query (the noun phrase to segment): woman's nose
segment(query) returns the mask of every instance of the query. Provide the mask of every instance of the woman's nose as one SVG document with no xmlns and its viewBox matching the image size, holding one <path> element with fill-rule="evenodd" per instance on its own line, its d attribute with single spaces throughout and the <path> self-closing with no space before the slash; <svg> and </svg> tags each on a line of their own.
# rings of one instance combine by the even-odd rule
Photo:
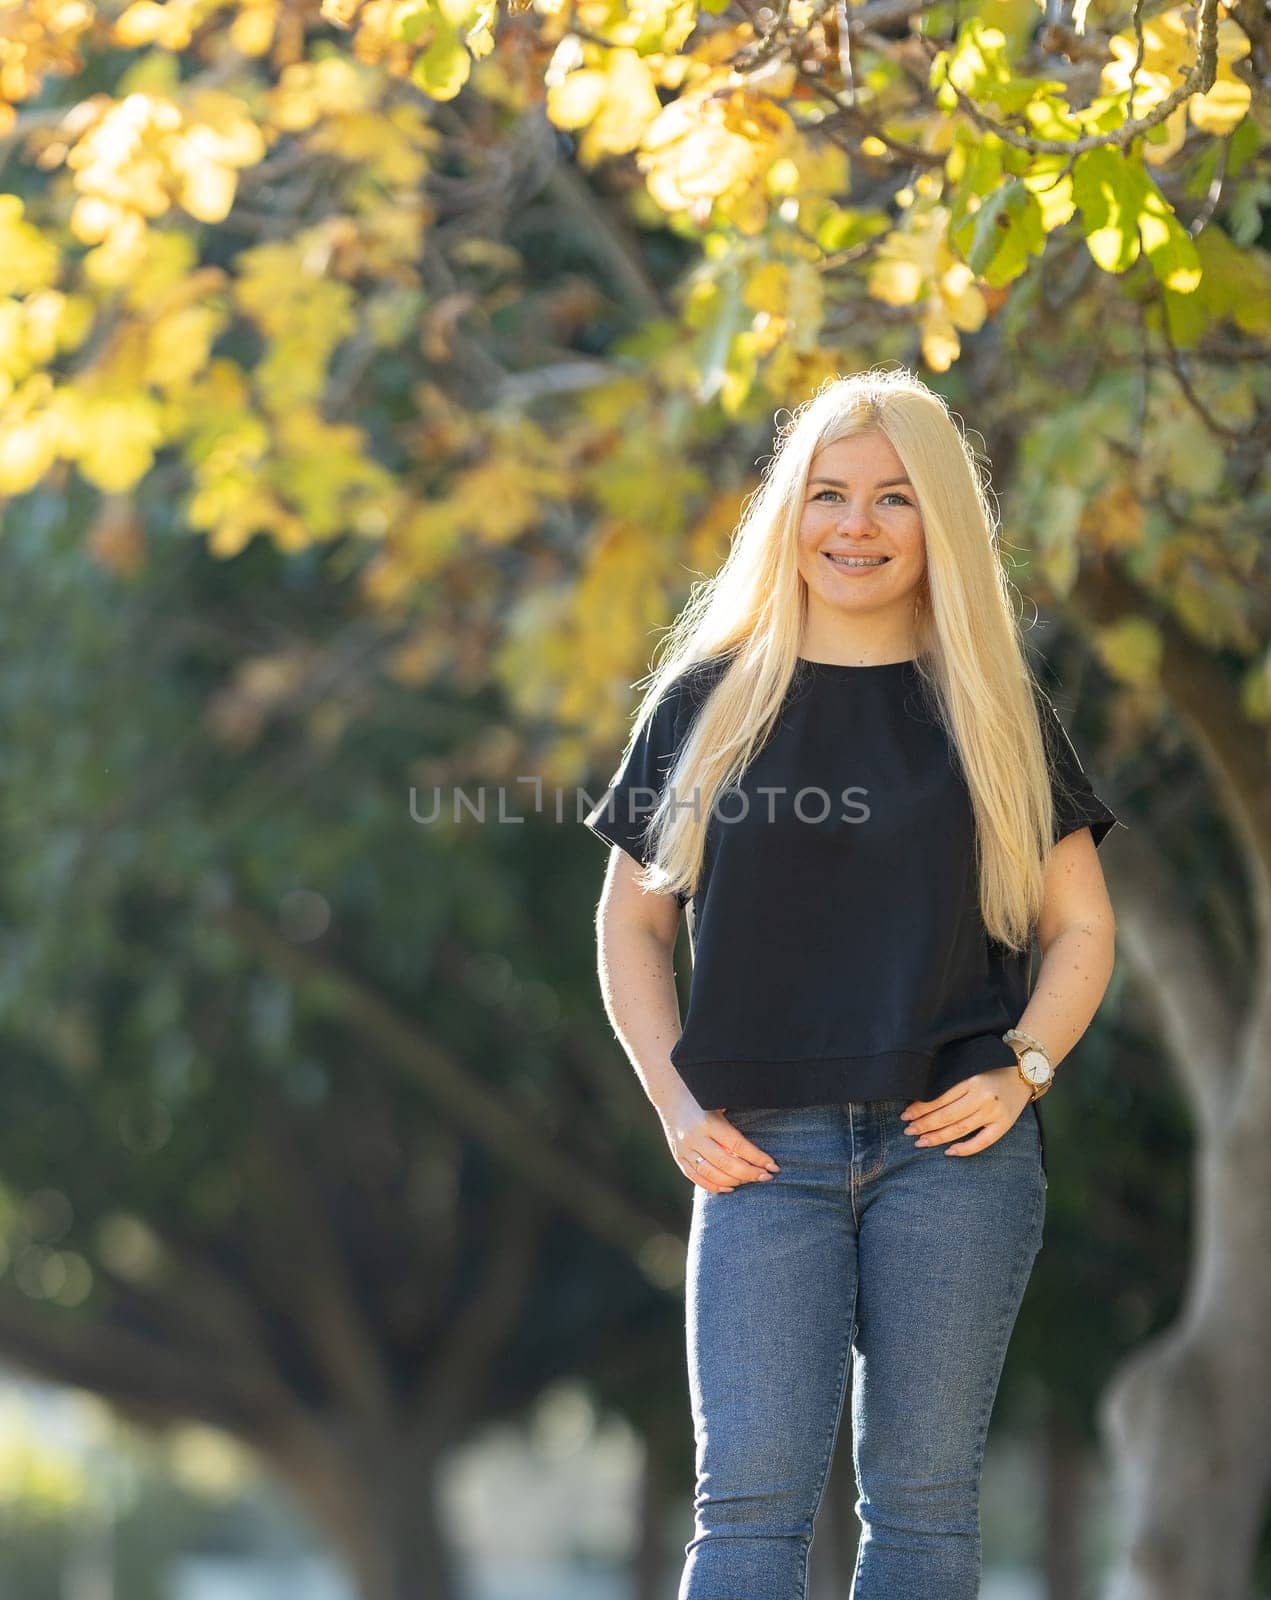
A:
<svg viewBox="0 0 1271 1600">
<path fill-rule="evenodd" d="M 838 525 L 841 531 L 857 534 L 871 534 L 877 532 L 877 527 L 872 515 L 872 510 L 868 506 L 844 508 L 842 517 Z"/>
</svg>

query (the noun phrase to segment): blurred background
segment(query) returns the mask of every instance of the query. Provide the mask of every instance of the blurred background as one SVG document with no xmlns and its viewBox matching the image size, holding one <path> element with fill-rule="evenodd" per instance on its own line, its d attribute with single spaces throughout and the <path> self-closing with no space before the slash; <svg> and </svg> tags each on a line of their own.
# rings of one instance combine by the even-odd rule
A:
<svg viewBox="0 0 1271 1600">
<path fill-rule="evenodd" d="M 1102 1009 L 1047 1100 L 1048 1222 L 995 1407 L 983 1478 L 984 1600 L 1241 1600 L 1271 1594 L 1271 723 L 1267 18 L 1248 4 L 681 0 L 138 1 L 0 4 L 0 1509 L 1 1600 L 673 1600 L 692 1515 L 692 1442 L 683 1354 L 683 1255 L 691 1194 L 601 1010 L 592 925 L 605 854 L 579 820 L 605 789 L 660 632 L 722 556 L 784 413 L 837 373 L 903 362 L 946 395 L 988 460 L 1028 639 L 1094 782 L 1125 823 L 1100 854 L 1118 912 L 1118 967 Z M 847 1596 L 856 1531 L 847 1422 L 812 1547 L 810 1600 Z"/>
</svg>

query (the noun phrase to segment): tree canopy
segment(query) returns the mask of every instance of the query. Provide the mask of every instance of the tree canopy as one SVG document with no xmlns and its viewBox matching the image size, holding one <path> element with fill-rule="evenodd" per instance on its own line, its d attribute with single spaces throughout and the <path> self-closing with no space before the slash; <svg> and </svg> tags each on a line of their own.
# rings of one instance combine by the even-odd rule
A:
<svg viewBox="0 0 1271 1600">
<path fill-rule="evenodd" d="M 259 534 L 288 552 L 337 542 L 370 607 L 404 628 L 397 670 L 418 683 L 452 667 L 497 678 L 522 717 L 550 713 L 611 740 L 625 710 L 623 689 L 689 579 L 715 566 L 754 475 L 738 469 L 738 444 L 828 375 L 879 359 L 917 360 L 943 381 L 1001 457 L 1014 497 L 1008 533 L 1027 526 L 1022 577 L 1067 595 L 1086 554 L 1109 550 L 1194 633 L 1245 661 L 1247 708 L 1265 718 L 1271 698 L 1255 569 L 1265 516 L 1266 338 L 1271 311 L 1265 232 L 1267 18 L 1255 5 L 952 3 L 540 4 L 505 7 L 454 0 L 98 6 L 79 0 L 0 12 L 0 121 L 9 187 L 0 209 L 0 494 L 22 494 L 72 468 L 102 493 L 89 544 L 121 572 L 143 559 L 147 502 L 177 496 L 185 526 L 229 558 Z M 1160 633 L 1142 616 L 1119 619 L 1100 640 L 1106 665 L 1129 681 L 1153 679 Z M 562 771 L 581 770 L 585 738 L 558 750 Z"/>
</svg>

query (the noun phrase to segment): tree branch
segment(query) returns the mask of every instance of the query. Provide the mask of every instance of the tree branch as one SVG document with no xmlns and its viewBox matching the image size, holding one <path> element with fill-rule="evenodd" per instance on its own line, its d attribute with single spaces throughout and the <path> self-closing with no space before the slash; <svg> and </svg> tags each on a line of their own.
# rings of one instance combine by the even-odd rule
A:
<svg viewBox="0 0 1271 1600">
<path fill-rule="evenodd" d="M 1174 876 L 1149 838 L 1140 840 L 1136 832 L 1120 839 L 1107 867 L 1116 910 L 1119 948 L 1124 948 L 1141 982 L 1141 994 L 1158 1019 L 1160 1033 L 1189 1102 L 1196 1124 L 1217 1133 L 1237 1073 L 1237 1025 L 1233 994 L 1201 926 L 1179 896 Z"/>
<path fill-rule="evenodd" d="M 508 1340 L 529 1295 L 538 1269 L 538 1249 L 548 1217 L 543 1207 L 527 1199 L 519 1184 L 503 1185 L 492 1226 L 485 1230 L 481 1281 L 462 1307 L 449 1319 L 443 1342 L 436 1348 L 416 1404 L 416 1424 L 420 1435 L 428 1437 L 430 1454 L 457 1435 L 481 1408 L 481 1399 L 495 1355 Z"/>
<path fill-rule="evenodd" d="M 300 985 L 319 980 L 338 1000 L 348 1021 L 393 1065 L 423 1086 L 464 1132 L 587 1231 L 626 1252 L 660 1288 L 667 1288 L 672 1266 L 677 1280 L 683 1269 L 683 1239 L 667 1224 L 632 1205 L 621 1192 L 571 1158 L 550 1131 L 528 1128 L 525 1109 L 479 1079 L 368 984 L 330 958 L 292 944 L 256 911 L 237 903 L 220 913 L 228 929 L 278 970 Z"/>
<path fill-rule="evenodd" d="M 348 1260 L 330 1233 L 322 1199 L 276 1106 L 265 1106 L 247 1158 L 257 1177 L 253 1191 L 263 1203 L 247 1243 L 258 1251 L 267 1232 L 270 1247 L 260 1269 L 280 1279 L 289 1313 L 300 1337 L 319 1360 L 338 1406 L 388 1425 L 394 1403 L 382 1350 L 361 1311 Z"/>
<path fill-rule="evenodd" d="M 1188 634 L 1160 602 L 1110 559 L 1082 566 L 1070 597 L 1086 618 L 1103 625 L 1131 616 L 1148 616 L 1163 638 L 1161 686 L 1178 713 L 1215 784 L 1218 800 L 1249 862 L 1255 925 L 1264 948 L 1271 944 L 1271 774 L 1265 752 L 1265 729 L 1242 715 L 1234 680 L 1225 665 Z"/>
<path fill-rule="evenodd" d="M 85 1388 L 127 1408 L 164 1420 L 195 1416 L 251 1442 L 264 1425 L 281 1421 L 276 1392 L 248 1381 L 241 1372 L 221 1363 L 194 1363 L 175 1353 L 168 1344 L 154 1341 L 103 1316 L 87 1316 L 62 1310 L 38 1312 L 9 1292 L 0 1292 L 0 1348 L 17 1364 L 48 1380 Z"/>
</svg>

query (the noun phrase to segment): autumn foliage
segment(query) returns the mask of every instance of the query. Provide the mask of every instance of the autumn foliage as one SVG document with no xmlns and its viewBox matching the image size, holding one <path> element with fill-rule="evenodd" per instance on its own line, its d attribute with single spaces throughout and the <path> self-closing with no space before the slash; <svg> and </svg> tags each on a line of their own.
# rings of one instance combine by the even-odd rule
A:
<svg viewBox="0 0 1271 1600">
<path fill-rule="evenodd" d="M 1256 359 L 1271 321 L 1263 216 L 1267 186 L 1267 19 L 1246 3 L 1129 7 L 1083 0 L 1058 15 L 1029 1 L 695 4 L 692 0 L 499 6 L 474 0 L 201 0 L 115 5 L 0 5 L 0 122 L 9 191 L 0 198 L 0 495 L 23 496 L 72 469 L 103 495 L 91 548 L 123 573 L 144 559 L 147 498 L 160 494 L 218 556 L 234 557 L 257 535 L 290 552 L 337 540 L 369 606 L 403 627 L 398 670 L 419 683 L 460 655 L 470 676 L 492 670 L 519 711 L 596 725 L 595 685 L 608 685 L 601 737 L 611 742 L 651 637 L 693 578 L 717 565 L 754 472 L 737 472 L 733 439 L 839 370 L 896 357 L 943 376 L 971 422 L 1010 450 L 1012 537 L 1026 552 L 1026 578 L 1067 594 L 1088 551 L 1113 548 L 1204 643 L 1241 654 L 1254 715 L 1271 707 L 1254 573 L 1263 516 L 1250 496 L 1267 438 L 1267 364 Z M 1150 679 L 1161 641 L 1134 619 L 1102 640 L 1106 664 L 1132 681 Z"/>
</svg>

